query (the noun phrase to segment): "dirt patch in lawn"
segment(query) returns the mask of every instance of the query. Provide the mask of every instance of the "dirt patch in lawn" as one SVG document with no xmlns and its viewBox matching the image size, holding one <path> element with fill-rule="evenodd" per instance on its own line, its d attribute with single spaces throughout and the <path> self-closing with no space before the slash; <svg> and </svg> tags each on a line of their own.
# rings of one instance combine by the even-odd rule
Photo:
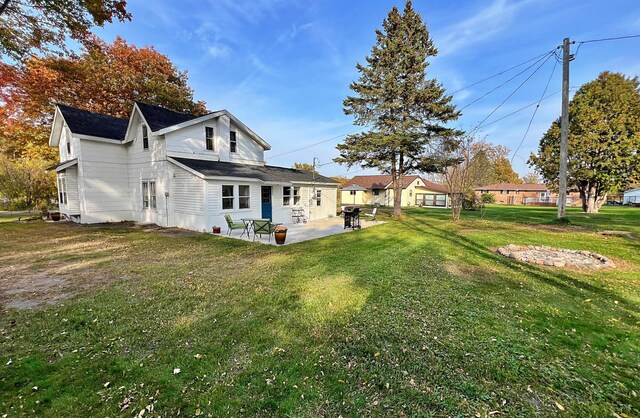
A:
<svg viewBox="0 0 640 418">
<path fill-rule="evenodd" d="M 11 267 L 0 270 L 0 309 L 34 309 L 49 305 L 56 305 L 69 298 L 76 295 L 104 285 L 114 279 L 91 269 L 86 269 L 73 274 L 61 274 L 55 271 L 47 271 L 43 270 L 33 271 Z"/>
</svg>

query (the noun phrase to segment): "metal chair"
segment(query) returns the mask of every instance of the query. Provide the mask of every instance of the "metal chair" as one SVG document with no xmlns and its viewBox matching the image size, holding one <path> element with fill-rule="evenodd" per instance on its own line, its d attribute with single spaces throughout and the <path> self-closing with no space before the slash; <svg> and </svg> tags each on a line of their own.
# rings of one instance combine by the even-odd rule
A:
<svg viewBox="0 0 640 418">
<path fill-rule="evenodd" d="M 232 236 L 231 235 L 232 230 L 238 229 L 242 229 L 243 231 L 244 232 L 240 235 L 243 236 L 246 231 L 246 227 L 244 223 L 242 222 L 234 222 L 231 217 L 229 214 L 225 215 L 225 219 L 227 223 L 228 229 L 228 236 Z"/>
<path fill-rule="evenodd" d="M 376 217 L 378 206 L 374 207 L 372 213 L 365 213 L 365 219 L 368 220 L 374 221 L 378 222 Z"/>
<path fill-rule="evenodd" d="M 269 219 L 257 219 L 253 220 L 253 224 L 254 242 L 257 234 L 261 236 L 266 233 L 269 237 L 269 241 L 275 230 L 276 225 L 271 223 Z"/>
</svg>

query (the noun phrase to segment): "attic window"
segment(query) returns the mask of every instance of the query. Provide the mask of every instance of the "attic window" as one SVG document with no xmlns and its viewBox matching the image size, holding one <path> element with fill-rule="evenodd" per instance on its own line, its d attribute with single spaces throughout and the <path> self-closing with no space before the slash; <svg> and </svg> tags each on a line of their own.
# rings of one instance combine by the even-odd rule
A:
<svg viewBox="0 0 640 418">
<path fill-rule="evenodd" d="M 69 139 L 68 138 L 66 142 L 67 154 L 70 155 L 71 153 L 71 143 Z"/>
<path fill-rule="evenodd" d="M 143 149 L 147 150 L 148 149 L 149 149 L 148 128 L 144 125 L 143 124 L 142 129 L 143 145 Z"/>
<path fill-rule="evenodd" d="M 214 149 L 214 131 L 213 127 L 208 127 L 208 125 L 205 129 L 206 149 L 209 150 L 213 151 Z"/>
<path fill-rule="evenodd" d="M 235 153 L 237 152 L 237 145 L 236 132 L 234 131 L 230 131 L 230 152 Z"/>
</svg>

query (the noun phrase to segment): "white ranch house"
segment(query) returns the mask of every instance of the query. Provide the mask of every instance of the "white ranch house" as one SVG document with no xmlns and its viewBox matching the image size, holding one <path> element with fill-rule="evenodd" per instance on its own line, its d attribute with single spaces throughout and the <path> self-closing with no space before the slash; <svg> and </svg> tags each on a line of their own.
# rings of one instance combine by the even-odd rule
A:
<svg viewBox="0 0 640 418">
<path fill-rule="evenodd" d="M 213 226 L 226 228 L 225 215 L 229 214 L 237 221 L 243 218 L 268 218 L 277 223 L 291 224 L 294 208 L 298 214 L 301 209 L 309 220 L 332 217 L 336 215 L 337 181 L 306 171 L 266 165 L 264 153 L 271 149 L 268 143 L 226 110 L 218 111 L 199 117 L 137 102 L 133 107 L 130 119 L 122 119 L 60 105 L 56 107 L 49 144 L 59 148 L 60 163 L 50 169 L 57 171 L 59 210 L 68 218 L 79 223 L 95 223 L 125 221 L 145 222 L 200 231 L 210 231 Z"/>
</svg>

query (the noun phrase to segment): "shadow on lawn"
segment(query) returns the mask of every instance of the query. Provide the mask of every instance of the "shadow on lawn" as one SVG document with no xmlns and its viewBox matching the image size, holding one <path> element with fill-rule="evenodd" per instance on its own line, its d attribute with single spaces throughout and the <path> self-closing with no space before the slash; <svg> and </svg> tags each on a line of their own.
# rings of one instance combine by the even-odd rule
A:
<svg viewBox="0 0 640 418">
<path fill-rule="evenodd" d="M 437 227 L 421 219 L 412 220 L 418 223 L 423 232 L 435 235 L 442 239 L 450 241 L 459 248 L 493 263 L 497 263 L 503 267 L 514 272 L 527 274 L 539 281 L 552 286 L 579 300 L 585 296 L 579 289 L 601 296 L 611 302 L 623 307 L 627 315 L 622 319 L 630 325 L 636 325 L 638 318 L 638 306 L 621 295 L 590 284 L 585 281 L 576 279 L 562 272 L 537 267 L 532 265 L 511 260 L 490 251 L 485 247 L 466 237 L 460 235 L 452 231 Z M 513 282 L 513 280 L 507 277 L 502 278 Z M 587 273 L 586 278 L 591 277 Z M 403 225 L 408 228 L 407 224 Z"/>
</svg>

